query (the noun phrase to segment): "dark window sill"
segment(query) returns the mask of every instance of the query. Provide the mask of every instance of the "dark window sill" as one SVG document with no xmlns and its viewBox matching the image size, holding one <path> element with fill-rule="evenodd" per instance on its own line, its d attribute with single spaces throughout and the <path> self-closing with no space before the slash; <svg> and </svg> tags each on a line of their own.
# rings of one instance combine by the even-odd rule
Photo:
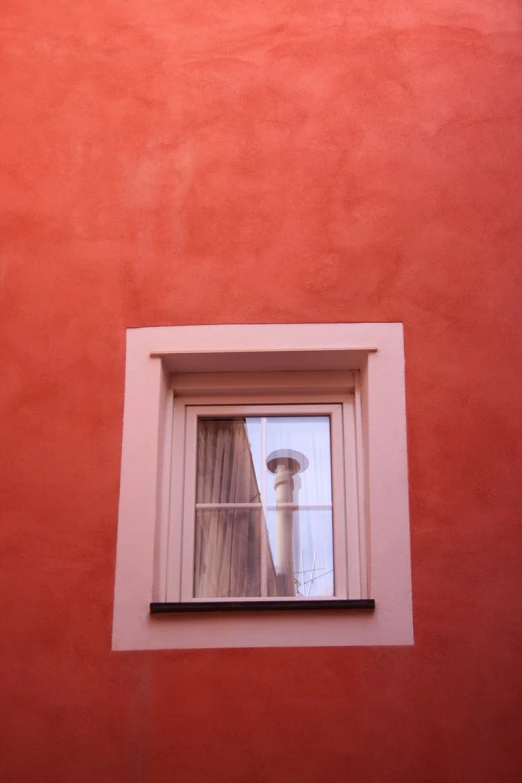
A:
<svg viewBox="0 0 522 783">
<path fill-rule="evenodd" d="M 375 609 L 375 599 L 317 600 L 295 599 L 297 600 L 249 601 L 176 602 L 154 602 L 150 604 L 150 614 L 218 612 L 241 612 L 278 611 L 282 610 L 291 611 L 317 611 L 362 610 L 371 611 Z"/>
</svg>

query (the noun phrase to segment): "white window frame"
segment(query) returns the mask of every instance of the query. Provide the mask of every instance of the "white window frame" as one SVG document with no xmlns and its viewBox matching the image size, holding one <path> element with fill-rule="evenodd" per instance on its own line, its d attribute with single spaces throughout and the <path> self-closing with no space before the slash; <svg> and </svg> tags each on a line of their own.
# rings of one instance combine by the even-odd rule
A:
<svg viewBox="0 0 522 783">
<path fill-rule="evenodd" d="M 195 494 L 196 432 L 198 417 L 207 415 L 232 416 L 321 415 L 328 416 L 331 422 L 333 542 L 335 594 L 327 599 L 321 597 L 320 601 L 367 597 L 366 566 L 364 555 L 361 561 L 360 542 L 360 527 L 365 525 L 358 512 L 359 504 L 357 484 L 355 394 L 340 390 L 334 397 L 336 401 L 325 402 L 317 391 L 312 400 L 320 398 L 321 402 L 310 401 L 310 394 L 304 396 L 302 389 L 311 387 L 314 381 L 325 383 L 325 374 L 315 377 L 309 373 L 270 373 L 266 379 L 276 383 L 281 390 L 277 395 L 259 394 L 256 374 L 236 377 L 245 387 L 245 404 L 229 404 L 230 398 L 220 399 L 220 405 L 202 404 L 201 399 L 176 397 L 174 402 L 172 452 L 184 447 L 184 465 L 172 473 L 170 512 L 168 521 L 167 554 L 160 562 L 160 584 L 157 600 L 168 602 L 224 602 L 223 598 L 193 598 L 193 576 L 195 519 L 193 498 Z M 261 596 L 257 598 L 233 598 L 244 602 L 294 600 L 295 597 L 277 597 Z M 354 383 L 354 373 L 343 374 L 345 385 Z M 288 394 L 288 401 L 281 402 L 281 394 Z M 207 393 L 214 399 L 212 384 Z M 211 377 L 209 383 L 220 383 Z"/>
<path fill-rule="evenodd" d="M 403 335 L 401 324 L 295 324 L 287 325 L 235 325 L 143 328 L 127 330 L 125 397 L 113 633 L 113 650 L 223 647 L 413 644 L 407 473 Z M 296 376 L 305 371 L 314 375 L 310 388 L 301 388 L 302 399 L 325 403 L 339 401 L 338 376 L 351 373 L 358 390 L 355 396 L 353 425 L 361 437 L 355 437 L 357 470 L 351 475 L 357 486 L 359 550 L 357 560 L 367 566 L 364 574 L 358 576 L 359 594 L 376 599 L 376 609 L 374 613 L 318 612 L 251 613 L 150 617 L 150 602 L 161 599 L 169 540 L 169 517 L 176 502 L 170 480 L 182 468 L 184 450 L 171 447 L 178 436 L 174 401 L 191 400 L 193 404 L 209 404 L 208 388 L 216 400 L 234 405 L 245 403 L 245 373 L 254 372 L 262 404 L 269 398 L 283 402 L 288 391 L 282 378 L 289 371 Z M 170 537 L 180 528 L 170 526 Z"/>
</svg>

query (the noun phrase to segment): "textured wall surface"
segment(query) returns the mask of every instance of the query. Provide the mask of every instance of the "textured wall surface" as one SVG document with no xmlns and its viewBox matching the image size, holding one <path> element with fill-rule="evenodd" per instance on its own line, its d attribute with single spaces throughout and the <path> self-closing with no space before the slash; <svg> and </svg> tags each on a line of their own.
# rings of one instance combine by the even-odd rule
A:
<svg viewBox="0 0 522 783">
<path fill-rule="evenodd" d="M 521 229 L 517 222 L 522 174 L 520 44 L 521 8 L 516 0 L 264 0 L 93 0 L 84 3 L 5 0 L 2 8 L 3 66 L 0 319 L 2 613 L 0 778 L 7 783 L 191 783 L 356 781 L 360 783 L 519 783 L 522 776 L 521 488 Z M 160 324 L 403 320 L 406 342 L 415 643 L 414 648 L 215 651 L 174 653 L 111 653 L 110 645 L 122 415 L 125 327 Z"/>
</svg>

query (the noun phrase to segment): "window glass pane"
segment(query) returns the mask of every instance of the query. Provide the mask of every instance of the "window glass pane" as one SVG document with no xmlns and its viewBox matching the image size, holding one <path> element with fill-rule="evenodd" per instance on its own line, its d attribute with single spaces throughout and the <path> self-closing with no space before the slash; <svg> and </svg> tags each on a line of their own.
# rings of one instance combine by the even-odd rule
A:
<svg viewBox="0 0 522 783">
<path fill-rule="evenodd" d="M 267 450 L 268 454 L 278 450 L 287 449 L 297 452 L 306 458 L 300 466 L 298 474 L 294 474 L 294 487 L 298 492 L 299 502 L 303 504 L 319 503 L 324 504 L 331 504 L 332 497 L 331 484 L 330 418 L 326 416 L 295 417 L 267 417 Z M 267 504 L 272 505 L 276 503 L 276 493 L 273 476 L 267 482 Z"/>
<path fill-rule="evenodd" d="M 334 595 L 333 531 L 331 510 L 301 509 L 289 512 L 279 509 L 267 511 L 267 520 L 270 554 L 268 558 L 269 567 L 273 567 L 277 575 L 275 591 L 269 595 L 290 596 L 298 598 L 326 597 Z M 291 531 L 285 544 L 285 525 Z"/>
<path fill-rule="evenodd" d="M 194 567 L 194 596 L 199 597 L 227 598 L 240 597 L 259 597 L 261 593 L 261 537 L 264 533 L 264 524 L 261 519 L 262 511 L 248 509 L 223 510 L 197 510 L 196 516 L 195 556 Z"/>
<path fill-rule="evenodd" d="M 196 499 L 198 503 L 240 503 L 260 502 L 260 492 L 246 425 L 245 419 L 232 419 L 202 418 L 198 420 Z M 250 426 L 253 434 L 261 427 L 259 419 Z M 260 459 L 258 454 L 257 462 L 260 466 Z"/>
</svg>

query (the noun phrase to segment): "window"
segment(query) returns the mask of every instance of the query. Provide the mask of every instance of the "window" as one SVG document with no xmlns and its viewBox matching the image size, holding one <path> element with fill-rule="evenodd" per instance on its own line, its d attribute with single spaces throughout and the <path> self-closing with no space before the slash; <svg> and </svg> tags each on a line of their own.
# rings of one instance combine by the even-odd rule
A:
<svg viewBox="0 0 522 783">
<path fill-rule="evenodd" d="M 331 446 L 335 440 L 333 462 L 342 461 L 342 442 L 338 436 L 342 428 L 342 405 L 256 405 L 252 406 L 187 407 L 187 428 L 189 436 L 186 452 L 186 470 L 183 533 L 187 546 L 181 560 L 181 600 L 243 599 L 256 600 L 286 599 L 346 597 L 344 492 L 340 486 L 338 507 L 333 511 Z M 335 479 L 342 484 L 342 474 Z"/>
<path fill-rule="evenodd" d="M 356 372 L 288 373 L 264 372 L 264 389 L 260 394 L 258 373 L 172 376 L 173 414 L 172 462 L 166 554 L 160 573 L 157 600 L 152 603 L 152 612 L 225 610 L 291 608 L 282 602 L 299 601 L 299 608 L 324 608 L 325 601 L 360 600 L 344 607 L 371 608 L 371 602 L 361 603 L 366 596 L 364 557 L 360 542 L 363 523 L 359 515 L 356 433 L 362 438 L 362 428 L 356 414 Z"/>
<path fill-rule="evenodd" d="M 398 324 L 172 327 L 128 330 L 124 425 L 113 640 L 114 649 L 356 644 L 404 644 L 412 641 L 402 342 L 402 327 Z"/>
</svg>

